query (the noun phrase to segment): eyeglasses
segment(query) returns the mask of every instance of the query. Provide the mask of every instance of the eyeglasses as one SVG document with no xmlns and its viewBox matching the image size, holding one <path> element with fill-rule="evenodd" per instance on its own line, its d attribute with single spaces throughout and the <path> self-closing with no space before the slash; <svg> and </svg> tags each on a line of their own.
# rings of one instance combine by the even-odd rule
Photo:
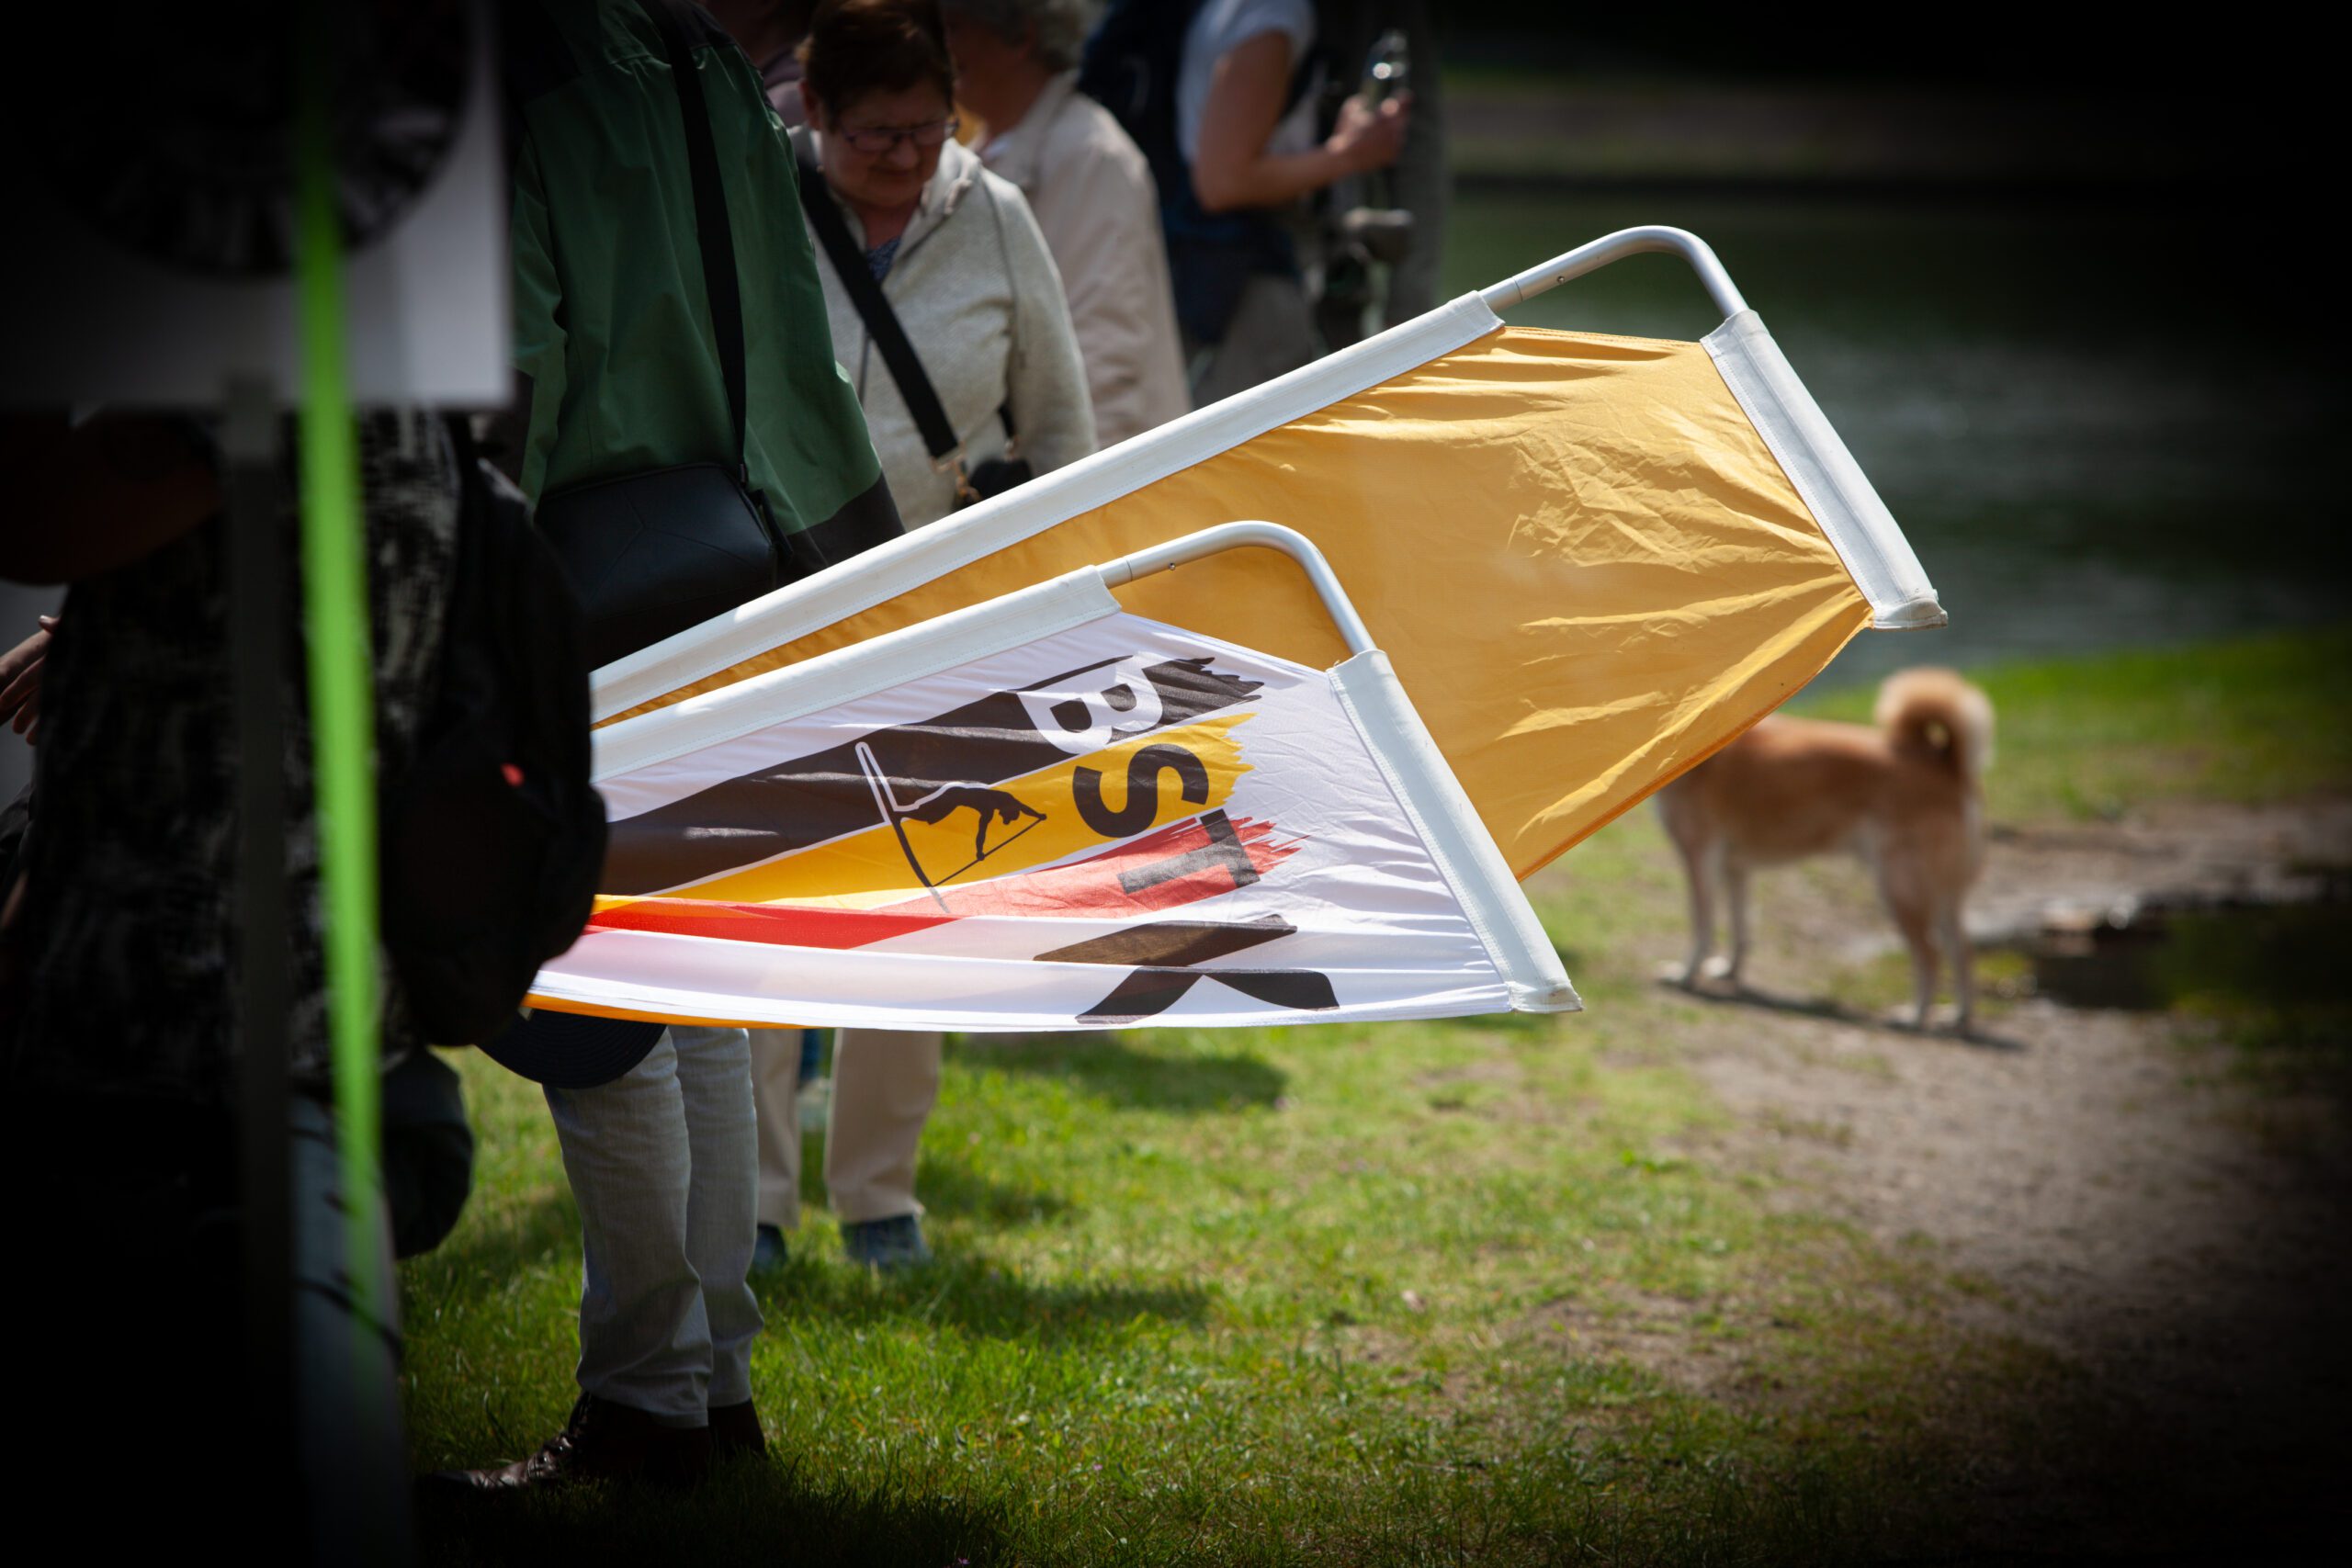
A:
<svg viewBox="0 0 2352 1568">
<path fill-rule="evenodd" d="M 944 120 L 909 127 L 839 128 L 836 132 L 851 148 L 862 154 L 876 155 L 891 152 L 902 141 L 911 142 L 916 148 L 928 149 L 940 146 L 957 131 L 959 120 L 952 117 Z"/>
</svg>

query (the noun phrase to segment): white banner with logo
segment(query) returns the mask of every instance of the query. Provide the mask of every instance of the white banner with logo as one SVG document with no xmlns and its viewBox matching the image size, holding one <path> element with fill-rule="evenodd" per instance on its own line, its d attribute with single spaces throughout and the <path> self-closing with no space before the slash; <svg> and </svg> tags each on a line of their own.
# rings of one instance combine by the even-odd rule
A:
<svg viewBox="0 0 2352 1568">
<path fill-rule="evenodd" d="M 597 777 L 613 825 L 604 887 L 587 933 L 539 976 L 533 1000 L 558 1009 L 670 1019 L 977 1031 L 1287 1023 L 1575 1009 L 1576 995 L 1523 897 L 1377 651 L 1322 671 L 1126 614 L 1091 570 L 609 726 L 597 733 Z"/>
</svg>

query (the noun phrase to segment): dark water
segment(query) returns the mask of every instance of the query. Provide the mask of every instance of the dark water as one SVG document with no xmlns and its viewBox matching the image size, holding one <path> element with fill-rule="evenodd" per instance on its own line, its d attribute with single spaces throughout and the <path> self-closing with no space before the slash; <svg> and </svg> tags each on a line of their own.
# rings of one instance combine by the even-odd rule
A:
<svg viewBox="0 0 2352 1568">
<path fill-rule="evenodd" d="M 1447 245 L 1449 294 L 1484 286 L 1614 229 L 1657 221 L 1690 228 L 1712 244 L 1904 526 L 1952 618 L 1948 629 L 1860 637 L 1823 680 L 1845 684 L 1909 662 L 1962 662 L 2181 640 L 2342 617 L 2336 538 L 2347 513 L 2340 472 L 2347 399 L 2320 361 L 2335 331 L 2327 273 L 2232 235 L 2265 232 L 2241 217 L 2149 204 L 1963 201 L 1945 205 L 1751 196 L 1591 197 L 1464 192 Z M 1531 324 L 1680 338 L 1702 336 L 1717 318 L 1686 266 L 1671 256 L 1634 256 L 1509 311 L 1509 320 Z"/>
<path fill-rule="evenodd" d="M 2072 1006 L 2201 1010 L 2210 1013 L 2274 1013 L 2248 1043 L 2286 1048 L 2327 1043 L 2337 1058 L 2352 1062 L 2352 1043 L 2342 1033 L 2348 1013 L 2343 955 L 2352 949 L 2352 903 L 2339 879 L 2312 901 L 2301 903 L 2216 903 L 2143 907 L 2094 922 L 2045 930 L 2021 945 L 2032 962 L 2036 993 Z M 2279 1028 L 2281 1021 L 2311 1023 L 2310 1029 Z"/>
</svg>

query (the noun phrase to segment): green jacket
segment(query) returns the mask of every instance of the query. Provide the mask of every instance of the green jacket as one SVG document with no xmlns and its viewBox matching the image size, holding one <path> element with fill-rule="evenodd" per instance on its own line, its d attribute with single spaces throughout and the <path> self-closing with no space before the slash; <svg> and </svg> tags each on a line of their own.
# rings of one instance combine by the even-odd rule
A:
<svg viewBox="0 0 2352 1568">
<path fill-rule="evenodd" d="M 732 463 L 732 427 L 706 296 L 682 116 L 659 29 L 634 0 L 520 0 L 506 10 L 506 73 L 514 114 L 513 299 L 515 367 L 530 380 L 531 400 L 519 478 L 529 499 L 585 482 L 696 461 Z M 704 85 L 734 242 L 745 335 L 748 476 L 786 533 L 827 525 L 856 548 L 899 532 L 857 400 L 832 354 L 824 299 L 797 197 L 795 159 L 749 61 L 697 8 L 683 6 Z"/>
</svg>

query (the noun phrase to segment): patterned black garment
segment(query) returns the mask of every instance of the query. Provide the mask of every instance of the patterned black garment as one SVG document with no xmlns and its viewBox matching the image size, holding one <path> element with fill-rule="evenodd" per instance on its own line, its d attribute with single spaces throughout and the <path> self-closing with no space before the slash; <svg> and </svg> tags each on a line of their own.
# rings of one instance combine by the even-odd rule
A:
<svg viewBox="0 0 2352 1568">
<path fill-rule="evenodd" d="M 134 565 L 73 587 L 48 657 L 32 828 L 27 846 L 20 1003 L 8 1072 L 18 1085 L 65 1094 L 130 1095 L 219 1106 L 233 1101 L 239 999 L 234 982 L 235 766 L 224 530 L 218 517 Z M 439 422 L 421 412 L 373 412 L 359 423 L 361 480 L 367 526 L 379 779 L 400 776 L 432 698 L 453 564 L 458 502 L 457 470 Z M 292 999 L 289 1039 L 295 1084 L 317 1091 L 328 1082 L 321 891 L 301 633 L 288 626 L 283 698 Z M 389 969 L 379 957 L 386 1060 L 415 1045 Z M 301 604 L 292 466 L 281 477 L 288 604 Z"/>
</svg>

